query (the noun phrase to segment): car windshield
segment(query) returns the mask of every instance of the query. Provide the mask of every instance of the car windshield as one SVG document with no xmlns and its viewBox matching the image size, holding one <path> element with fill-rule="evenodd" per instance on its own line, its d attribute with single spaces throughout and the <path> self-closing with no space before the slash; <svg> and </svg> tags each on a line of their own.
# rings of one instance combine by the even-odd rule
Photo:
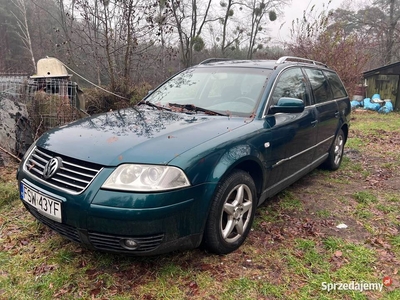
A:
<svg viewBox="0 0 400 300">
<path fill-rule="evenodd" d="M 196 68 L 185 70 L 169 80 L 159 87 L 144 100 L 159 106 L 175 108 L 178 106 L 189 105 L 222 114 L 242 116 L 248 116 L 254 113 L 264 85 L 271 71 L 267 69 L 237 68 L 228 67 L 220 67 L 216 68 Z"/>
</svg>

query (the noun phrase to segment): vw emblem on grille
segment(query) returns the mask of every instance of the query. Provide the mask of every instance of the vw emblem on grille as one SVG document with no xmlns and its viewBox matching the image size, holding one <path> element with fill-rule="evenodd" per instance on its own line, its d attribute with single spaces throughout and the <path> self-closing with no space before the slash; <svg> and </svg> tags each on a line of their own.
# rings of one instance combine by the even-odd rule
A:
<svg viewBox="0 0 400 300">
<path fill-rule="evenodd" d="M 62 159 L 59 157 L 53 157 L 48 161 L 44 167 L 43 174 L 44 179 L 48 179 L 52 177 L 62 165 Z"/>
</svg>

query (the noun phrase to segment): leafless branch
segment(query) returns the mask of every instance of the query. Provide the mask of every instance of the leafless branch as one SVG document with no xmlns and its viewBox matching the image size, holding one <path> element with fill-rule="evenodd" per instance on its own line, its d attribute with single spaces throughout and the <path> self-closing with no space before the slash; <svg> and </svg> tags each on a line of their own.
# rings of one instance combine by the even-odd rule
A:
<svg viewBox="0 0 400 300">
<path fill-rule="evenodd" d="M 19 162 L 21 162 L 21 159 L 15 155 L 5 149 L 4 148 L 0 146 L 0 150 L 7 154 Z"/>
</svg>

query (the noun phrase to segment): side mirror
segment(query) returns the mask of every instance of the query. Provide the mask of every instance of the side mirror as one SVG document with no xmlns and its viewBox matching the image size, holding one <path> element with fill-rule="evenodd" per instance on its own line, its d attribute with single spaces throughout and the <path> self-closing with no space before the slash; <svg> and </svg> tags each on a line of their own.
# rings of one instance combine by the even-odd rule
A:
<svg viewBox="0 0 400 300">
<path fill-rule="evenodd" d="M 279 99 L 277 104 L 270 107 L 269 110 L 269 114 L 284 113 L 298 113 L 303 112 L 305 107 L 304 102 L 305 101 L 295 98 L 283 97 Z"/>
</svg>

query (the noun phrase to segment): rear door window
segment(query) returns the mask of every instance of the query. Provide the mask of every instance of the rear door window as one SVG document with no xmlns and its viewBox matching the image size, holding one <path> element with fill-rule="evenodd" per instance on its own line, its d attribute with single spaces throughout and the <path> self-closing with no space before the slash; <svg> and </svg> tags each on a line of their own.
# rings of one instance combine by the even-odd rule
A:
<svg viewBox="0 0 400 300">
<path fill-rule="evenodd" d="M 333 95 L 334 99 L 342 98 L 347 97 L 347 93 L 341 81 L 336 73 L 327 71 L 322 72 L 324 73 L 327 78 L 329 83 L 332 90 Z"/>
<path fill-rule="evenodd" d="M 305 71 L 309 79 L 313 93 L 314 97 L 314 100 L 316 104 L 321 103 L 328 101 L 333 100 L 333 96 L 326 77 L 325 76 L 321 70 L 306 68 L 305 67 Z"/>
</svg>

